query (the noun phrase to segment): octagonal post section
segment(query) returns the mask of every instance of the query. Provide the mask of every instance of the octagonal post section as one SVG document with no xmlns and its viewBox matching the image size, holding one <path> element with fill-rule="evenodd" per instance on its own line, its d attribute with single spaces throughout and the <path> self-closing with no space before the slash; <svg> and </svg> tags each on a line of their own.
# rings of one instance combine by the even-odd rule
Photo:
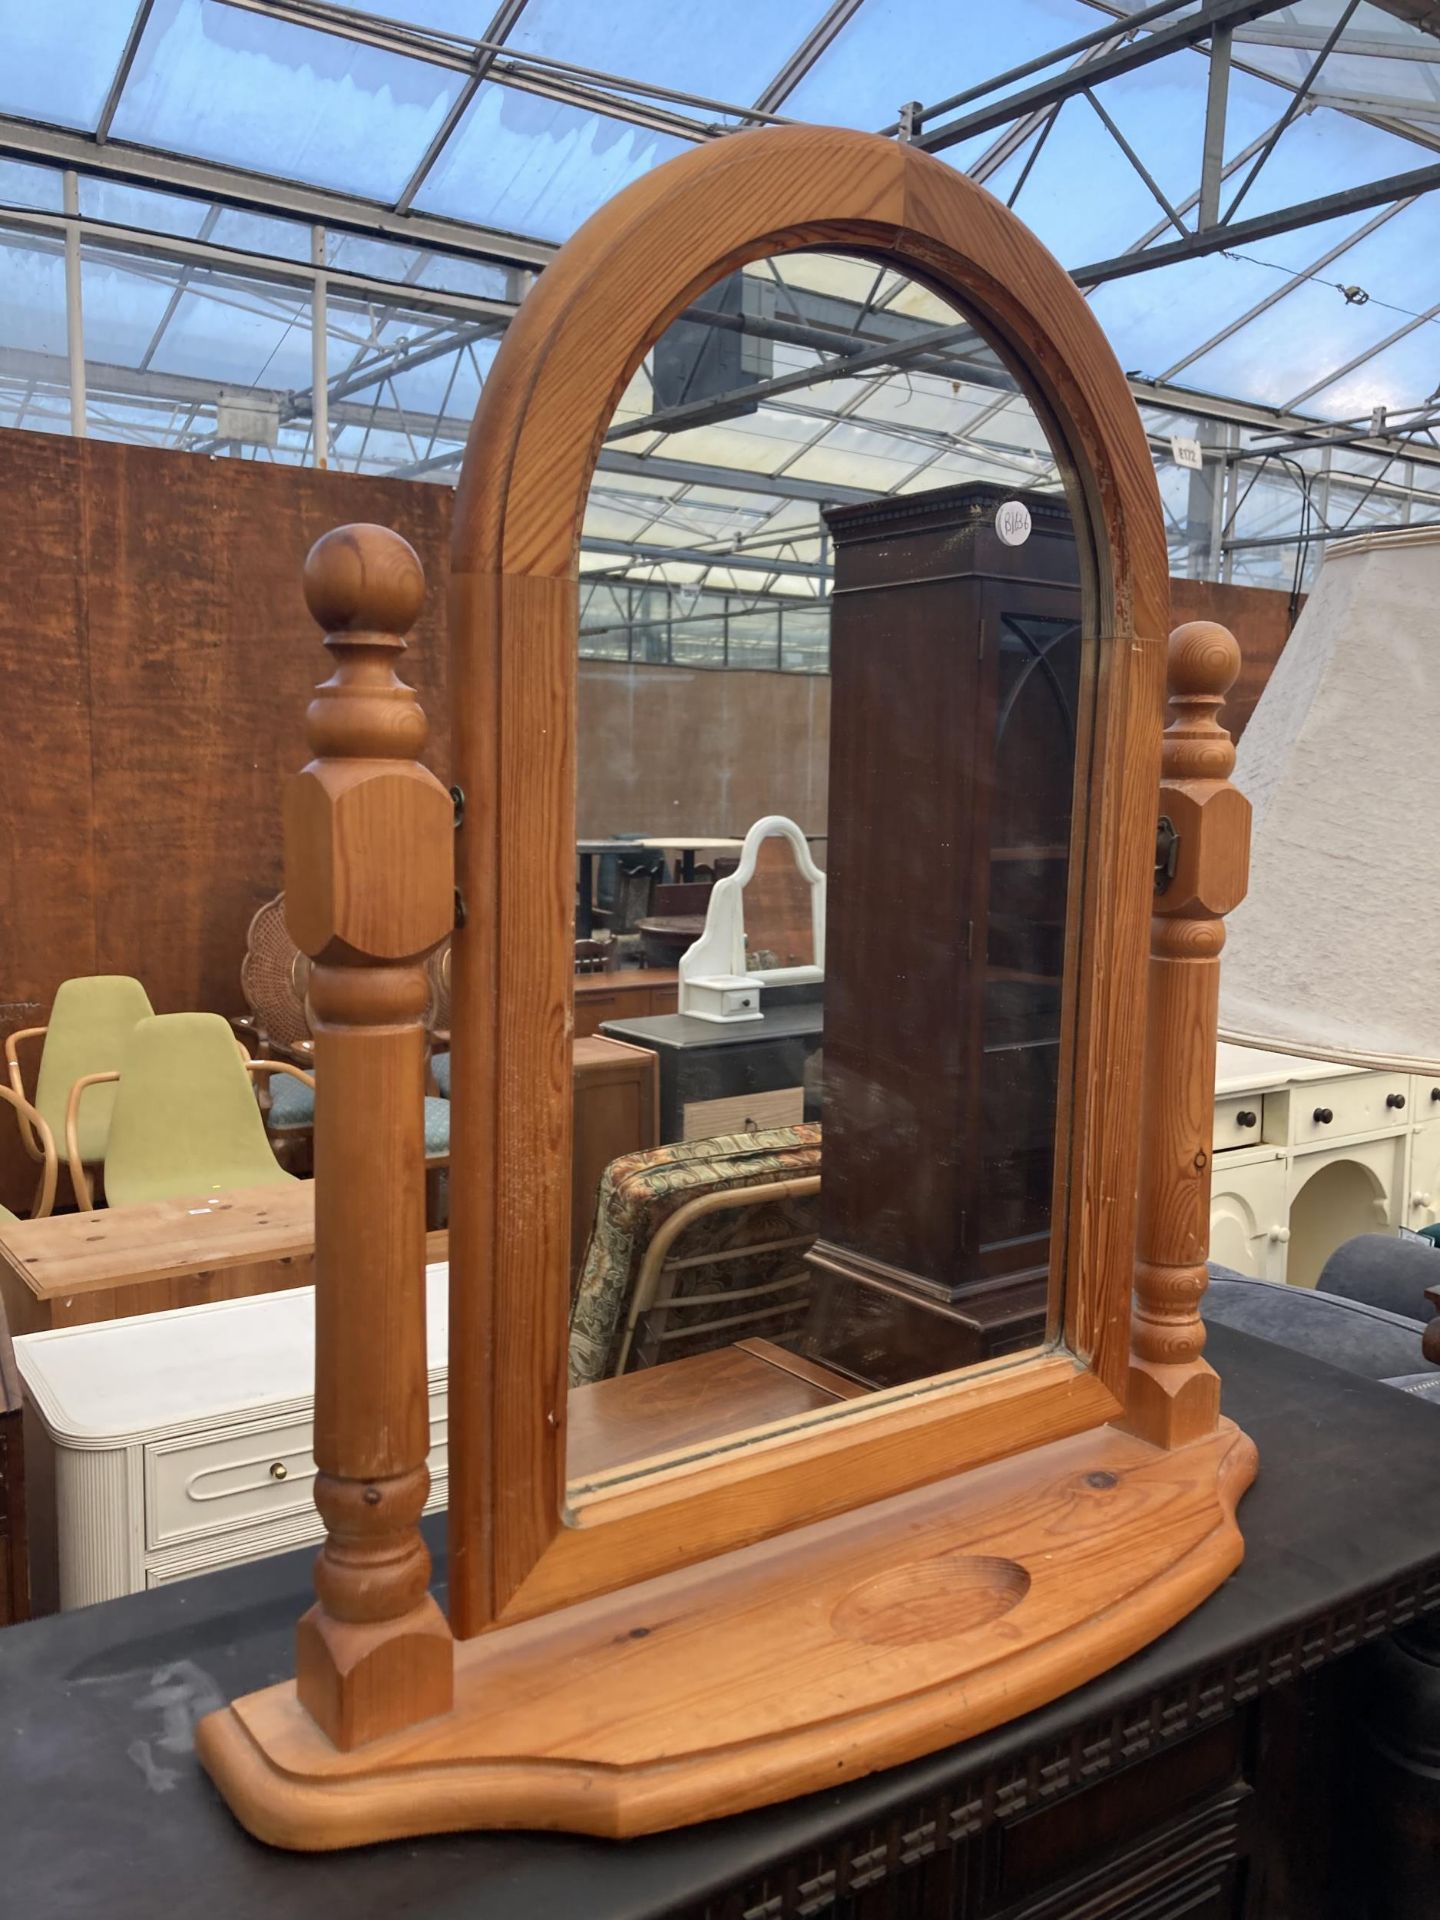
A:
<svg viewBox="0 0 1440 1920">
<path fill-rule="evenodd" d="M 1197 621 L 1174 630 L 1168 648 L 1169 722 L 1163 739 L 1155 897 L 1152 924 L 1136 1276 L 1125 1426 L 1165 1448 L 1181 1446 L 1212 1431 L 1219 1416 L 1219 1379 L 1203 1358 L 1205 1335 L 1198 1308 L 1207 1283 L 1219 967 L 1225 935 L 1223 917 L 1244 898 L 1249 864 L 1250 805 L 1228 779 L 1235 763 L 1234 746 L 1216 714 L 1240 670 L 1240 652 L 1234 637 L 1220 625 Z"/>
<path fill-rule="evenodd" d="M 453 1646 L 447 1621 L 429 1591 L 430 1556 L 417 1526 L 428 1491 L 429 1420 L 425 1319 L 424 1093 L 427 989 L 424 960 L 453 922 L 453 804 L 444 786 L 418 762 L 428 726 L 416 696 L 394 671 L 424 597 L 424 573 L 411 546 L 387 528 L 361 525 L 338 529 L 318 541 L 305 563 L 305 596 L 336 664 L 306 714 L 313 759 L 289 784 L 285 798 L 285 913 L 296 944 L 312 958 L 308 1002 L 315 1043 L 316 1377 L 314 1420 L 315 1502 L 328 1532 L 314 1571 L 317 1599 L 298 1630 L 297 1684 L 300 1701 L 338 1748 L 350 1749 L 450 1708 Z"/>
</svg>

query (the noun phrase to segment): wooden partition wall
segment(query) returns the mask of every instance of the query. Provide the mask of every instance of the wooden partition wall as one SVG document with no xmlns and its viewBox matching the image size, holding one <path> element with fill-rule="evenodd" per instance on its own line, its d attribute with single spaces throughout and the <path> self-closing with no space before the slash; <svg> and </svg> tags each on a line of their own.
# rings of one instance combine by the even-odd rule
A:
<svg viewBox="0 0 1440 1920">
<path fill-rule="evenodd" d="M 451 501 L 442 489 L 18 432 L 0 432 L 0 641 L 6 692 L 0 779 L 6 870 L 0 925 L 0 1015 L 6 1031 L 44 1021 L 58 982 L 81 972 L 136 973 L 158 1009 L 241 1009 L 237 971 L 250 913 L 281 884 L 281 787 L 304 758 L 304 710 L 317 673 L 312 623 L 299 589 L 304 556 L 318 536 L 343 520 L 385 520 L 410 541 L 423 558 L 432 587 L 418 627 L 416 678 L 422 701 L 437 718 L 429 749 L 437 771 L 446 772 L 443 566 Z M 0 1199 L 27 1196 L 32 1177 L 9 1128 L 0 1127 Z"/>
<path fill-rule="evenodd" d="M 304 760 L 303 713 L 317 673 L 312 626 L 299 586 L 305 555 L 318 536 L 340 524 L 372 520 L 400 531 L 420 555 L 428 582 L 410 672 L 431 721 L 427 763 L 448 781 L 447 652 L 444 623 L 452 496 L 446 487 L 7 431 L 0 433 L 0 647 L 6 684 L 0 778 L 4 879 L 0 891 L 0 1033 L 43 1021 L 58 982 L 78 972 L 134 972 L 158 1009 L 242 1010 L 237 973 L 250 913 L 281 884 L 280 806 L 284 780 Z M 590 662 L 581 671 L 580 829 L 589 834 L 655 824 L 633 818 L 654 798 L 649 762 L 684 764 L 694 785 L 695 822 L 668 821 L 678 831 L 740 831 L 760 812 L 788 810 L 808 832 L 824 831 L 828 681 L 760 673 L 720 673 Z M 1175 619 L 1218 618 L 1242 636 L 1253 691 L 1226 715 L 1237 732 L 1288 632 L 1284 594 L 1174 582 Z M 740 743 L 784 738 L 779 788 L 746 795 Z M 0 1126 L 0 1201 L 26 1205 L 33 1176 L 10 1129 Z"/>
</svg>

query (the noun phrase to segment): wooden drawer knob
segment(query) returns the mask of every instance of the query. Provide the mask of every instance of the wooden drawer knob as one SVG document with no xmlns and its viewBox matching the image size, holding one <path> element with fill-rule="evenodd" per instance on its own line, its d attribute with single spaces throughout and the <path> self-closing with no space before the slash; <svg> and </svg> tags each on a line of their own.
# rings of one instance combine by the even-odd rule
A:
<svg viewBox="0 0 1440 1920">
<path fill-rule="evenodd" d="M 1333 1110 L 1327 1107 L 1315 1107 L 1313 1114 L 1313 1119 L 1316 1124 L 1330 1124 L 1333 1120 Z"/>
<path fill-rule="evenodd" d="M 1252 1110 L 1240 1110 L 1235 1117 L 1235 1124 L 1242 1128 L 1254 1128 L 1258 1123 L 1258 1114 Z"/>
</svg>

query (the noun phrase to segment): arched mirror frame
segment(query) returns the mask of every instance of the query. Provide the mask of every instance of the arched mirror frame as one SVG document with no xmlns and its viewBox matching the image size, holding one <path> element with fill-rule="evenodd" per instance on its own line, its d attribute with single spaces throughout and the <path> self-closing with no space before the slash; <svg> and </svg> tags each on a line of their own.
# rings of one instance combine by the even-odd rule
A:
<svg viewBox="0 0 1440 1920">
<path fill-rule="evenodd" d="M 942 163 L 867 135 L 798 128 L 734 136 L 669 164 L 613 201 L 563 251 L 521 313 L 487 383 L 458 500 L 453 607 L 461 833 L 452 837 L 450 796 L 416 759 L 426 730 L 415 696 L 390 670 L 424 597 L 417 557 L 383 528 L 342 528 L 307 561 L 307 598 L 337 665 L 308 712 L 313 759 L 286 794 L 290 929 L 310 957 L 318 1055 L 316 1500 L 328 1532 L 297 1638 L 297 1675 L 207 1716 L 196 1732 L 202 1760 L 251 1832 L 286 1847 L 330 1847 L 469 1826 L 558 1826 L 619 1836 L 734 1811 L 888 1766 L 1043 1703 L 1140 1647 L 1209 1594 L 1240 1559 L 1235 1504 L 1255 1471 L 1255 1449 L 1219 1412 L 1217 1379 L 1201 1358 L 1220 918 L 1244 893 L 1249 818 L 1215 712 L 1239 668 L 1232 636 L 1204 622 L 1165 632 L 1167 563 L 1149 451 L 1123 379 L 1076 288 L 1010 213 Z M 797 245 L 863 251 L 949 293 L 1009 354 L 1066 470 L 1099 669 L 1072 1052 L 1076 1111 L 1066 1144 L 1064 1345 L 871 1399 L 564 1506 L 577 548 L 589 476 L 613 408 L 650 341 L 718 275 Z M 450 918 L 453 837 L 465 916 L 454 946 L 449 1622 L 435 1603 L 418 1519 L 427 1489 L 421 1129 L 425 968 Z M 1167 661 L 1171 719 L 1160 748 Z"/>
<path fill-rule="evenodd" d="M 451 551 L 456 774 L 467 800 L 456 856 L 461 897 L 477 904 L 455 941 L 450 1438 L 452 1624 L 463 1637 L 1117 1417 L 1126 1402 L 1142 1034 L 1133 1012 L 1143 1002 L 1168 612 L 1167 548 L 1149 448 L 1122 373 L 1077 287 L 1020 222 L 962 174 L 909 147 L 838 129 L 797 128 L 736 135 L 674 160 L 620 194 L 557 256 L 513 323 L 481 397 L 461 478 Z M 717 279 L 757 258 L 803 248 L 863 253 L 950 296 L 1006 357 L 1047 431 L 1066 480 L 1079 546 L 1087 631 L 1100 648 L 1083 913 L 1064 1291 L 1064 1345 L 928 1392 L 880 1395 L 805 1433 L 775 1436 L 566 1508 L 566 1355 L 578 548 L 588 489 L 604 434 L 630 378 L 661 331 Z"/>
</svg>

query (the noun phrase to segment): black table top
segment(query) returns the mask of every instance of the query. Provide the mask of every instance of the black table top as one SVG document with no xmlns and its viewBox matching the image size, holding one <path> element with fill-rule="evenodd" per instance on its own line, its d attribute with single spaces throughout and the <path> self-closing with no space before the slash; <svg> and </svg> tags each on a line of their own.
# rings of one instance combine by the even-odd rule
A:
<svg viewBox="0 0 1440 1920">
<path fill-rule="evenodd" d="M 1107 1725 L 1128 1733 L 1136 1702 L 1204 1700 L 1213 1686 L 1240 1698 L 1440 1603 L 1440 1428 L 1435 1407 L 1226 1328 L 1211 1329 L 1210 1352 L 1224 1378 L 1226 1409 L 1259 1444 L 1261 1474 L 1240 1509 L 1248 1546 L 1244 1566 L 1197 1611 L 1135 1658 L 1038 1712 L 954 1749 L 839 1789 L 697 1828 L 626 1843 L 530 1834 L 450 1836 L 319 1857 L 279 1854 L 250 1839 L 235 1823 L 195 1762 L 193 1721 L 224 1700 L 292 1673 L 294 1622 L 307 1601 L 311 1549 L 0 1632 L 0 1892 L 18 1920 L 60 1920 L 102 1913 L 110 1920 L 290 1920 L 465 1916 L 495 1920 L 632 1920 L 675 1913 L 847 1833 L 1008 1767 L 1019 1785 L 1103 1740 Z M 1154 1704 L 1138 1718 L 1142 1731 L 1164 1718 Z M 444 1537 L 441 1517 L 427 1524 L 434 1546 Z"/>
</svg>

